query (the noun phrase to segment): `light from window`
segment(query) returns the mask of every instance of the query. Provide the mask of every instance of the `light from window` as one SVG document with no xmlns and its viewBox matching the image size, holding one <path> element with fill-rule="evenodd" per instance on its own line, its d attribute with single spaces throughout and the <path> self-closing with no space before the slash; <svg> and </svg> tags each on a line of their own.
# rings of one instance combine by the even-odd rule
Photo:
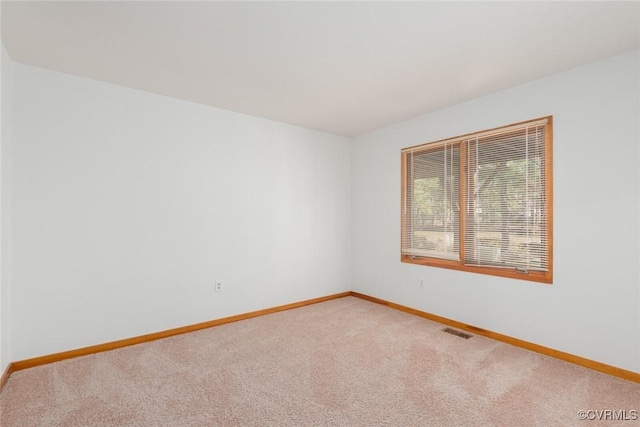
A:
<svg viewBox="0 0 640 427">
<path fill-rule="evenodd" d="M 548 283 L 552 283 L 552 116 L 531 121 L 408 148 L 402 150 L 402 234 L 401 261 Z"/>
</svg>

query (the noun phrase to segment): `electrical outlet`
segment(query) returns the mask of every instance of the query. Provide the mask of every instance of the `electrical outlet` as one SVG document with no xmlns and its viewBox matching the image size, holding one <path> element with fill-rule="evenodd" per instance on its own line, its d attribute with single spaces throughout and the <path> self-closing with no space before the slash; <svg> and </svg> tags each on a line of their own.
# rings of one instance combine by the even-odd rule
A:
<svg viewBox="0 0 640 427">
<path fill-rule="evenodd" d="M 222 292 L 223 288 L 223 286 L 222 281 L 215 281 L 214 287 L 214 291 L 217 293 Z"/>
</svg>

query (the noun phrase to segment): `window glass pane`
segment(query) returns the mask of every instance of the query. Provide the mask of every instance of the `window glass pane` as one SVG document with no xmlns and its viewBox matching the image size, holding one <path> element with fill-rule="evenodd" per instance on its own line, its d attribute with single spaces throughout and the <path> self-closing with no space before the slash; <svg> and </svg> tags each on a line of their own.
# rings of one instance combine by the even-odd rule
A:
<svg viewBox="0 0 640 427">
<path fill-rule="evenodd" d="M 459 148 L 455 146 L 446 146 L 435 150 L 413 153 L 410 157 L 408 168 L 408 209 L 409 230 L 404 252 L 414 255 L 426 256 L 445 259 L 459 260 Z"/>
<path fill-rule="evenodd" d="M 501 266 L 529 270 L 546 270 L 545 212 L 544 173 L 544 128 L 540 128 L 525 129 L 496 137 L 468 141 L 468 163 L 470 172 L 467 177 L 467 227 L 465 235 L 466 254 L 465 260 L 468 264 Z"/>
</svg>

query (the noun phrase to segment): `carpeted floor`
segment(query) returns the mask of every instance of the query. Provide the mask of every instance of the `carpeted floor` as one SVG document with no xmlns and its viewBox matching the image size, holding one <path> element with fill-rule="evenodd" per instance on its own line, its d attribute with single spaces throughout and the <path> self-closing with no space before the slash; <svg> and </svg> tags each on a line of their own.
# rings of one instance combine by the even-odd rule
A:
<svg viewBox="0 0 640 427">
<path fill-rule="evenodd" d="M 126 348 L 16 372 L 9 379 L 0 397 L 0 423 L 1 427 L 52 426 L 220 426 L 246 425 L 269 426 L 380 426 L 501 426 L 640 425 L 640 420 L 598 421 L 602 419 L 640 417 L 640 385 L 478 336 L 467 340 L 442 332 L 443 325 L 353 297 L 348 297 Z M 584 409 L 591 420 L 578 420 L 579 411 Z"/>
</svg>

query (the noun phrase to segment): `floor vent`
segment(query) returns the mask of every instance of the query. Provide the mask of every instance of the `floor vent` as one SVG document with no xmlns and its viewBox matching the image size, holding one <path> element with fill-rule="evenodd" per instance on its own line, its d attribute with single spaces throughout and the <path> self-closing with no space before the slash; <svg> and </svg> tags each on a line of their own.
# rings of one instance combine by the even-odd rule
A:
<svg viewBox="0 0 640 427">
<path fill-rule="evenodd" d="M 466 333 L 450 328 L 445 328 L 441 331 L 460 337 L 466 339 L 468 339 L 472 337 L 472 335 Z"/>
</svg>

